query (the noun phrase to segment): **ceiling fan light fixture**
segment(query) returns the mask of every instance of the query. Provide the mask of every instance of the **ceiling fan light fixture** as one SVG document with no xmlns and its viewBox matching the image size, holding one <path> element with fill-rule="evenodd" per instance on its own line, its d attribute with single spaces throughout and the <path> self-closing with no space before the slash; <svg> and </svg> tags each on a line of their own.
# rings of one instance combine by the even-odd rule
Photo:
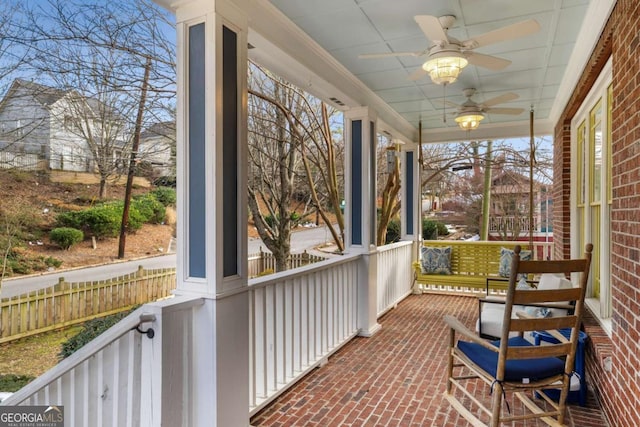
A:
<svg viewBox="0 0 640 427">
<path fill-rule="evenodd" d="M 459 53 L 455 52 L 442 52 L 441 54 L 437 54 L 423 64 L 422 67 L 429 75 L 432 81 L 436 84 L 450 84 L 455 82 L 463 68 L 468 65 L 467 59 Z"/>
<path fill-rule="evenodd" d="M 462 130 L 474 130 L 478 128 L 480 124 L 480 121 L 484 119 L 485 117 L 483 113 L 462 113 L 455 117 L 454 119 Z"/>
</svg>

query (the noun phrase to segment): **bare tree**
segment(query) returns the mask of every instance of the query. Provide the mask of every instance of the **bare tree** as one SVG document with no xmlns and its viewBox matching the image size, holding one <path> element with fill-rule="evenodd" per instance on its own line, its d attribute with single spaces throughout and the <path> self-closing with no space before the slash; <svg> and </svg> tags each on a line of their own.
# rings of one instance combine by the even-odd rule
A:
<svg viewBox="0 0 640 427">
<path fill-rule="evenodd" d="M 19 3 L 5 2 L 0 2 L 0 93 L 7 93 L 14 72 L 23 65 L 29 49 L 19 42 L 23 17 Z M 22 143 L 25 132 L 21 124 L 8 120 L 3 114 L 0 120 L 0 167 L 5 169 L 19 167 L 31 162 L 32 156 L 28 155 L 29 149 Z"/>
<path fill-rule="evenodd" d="M 23 40 L 31 49 L 30 65 L 45 79 L 57 88 L 68 90 L 63 108 L 54 112 L 64 127 L 64 134 L 73 136 L 61 145 L 67 149 L 75 144 L 88 169 L 97 171 L 100 176 L 100 197 L 105 197 L 107 184 L 125 171 L 133 136 L 146 60 L 152 61 L 144 119 L 140 129 L 160 120 L 168 120 L 175 98 L 175 82 L 174 47 L 167 37 L 170 26 L 166 13 L 148 0 L 141 0 L 132 3 L 126 2 L 88 3 L 79 1 L 51 0 L 44 4 L 38 4 L 27 12 L 28 23 Z"/>
<path fill-rule="evenodd" d="M 482 203 L 485 196 L 484 187 L 485 166 L 486 144 L 474 141 L 469 143 L 423 145 L 424 168 L 426 173 L 422 180 L 422 187 L 432 189 L 439 188 L 442 196 L 446 198 L 446 204 L 456 210 L 465 212 L 465 222 L 470 232 L 478 232 L 482 214 Z M 493 141 L 492 149 L 494 161 L 492 163 L 494 184 L 489 190 L 492 198 L 491 204 L 497 208 L 504 207 L 498 212 L 502 215 L 514 217 L 514 231 L 517 236 L 520 232 L 520 226 L 526 218 L 529 208 L 527 199 L 528 193 L 529 150 L 518 147 L 529 145 L 513 140 Z M 546 139 L 540 137 L 536 142 L 536 158 L 534 162 L 536 189 L 551 182 L 551 151 L 545 148 L 550 145 Z M 509 178 L 502 189 L 498 188 L 497 182 L 505 173 Z M 493 216 L 499 211 L 493 209 Z"/>
<path fill-rule="evenodd" d="M 249 83 L 249 152 L 248 203 L 255 226 L 264 243 L 273 254 L 276 260 L 276 271 L 287 270 L 290 251 L 290 238 L 291 230 L 300 220 L 295 208 L 291 209 L 296 173 L 300 170 L 299 157 L 299 147 L 302 142 L 298 135 L 290 129 L 291 118 L 299 108 L 299 98 L 289 85 L 281 79 L 256 67 L 251 67 Z M 305 206 L 298 201 L 298 206 Z"/>
<path fill-rule="evenodd" d="M 286 268 L 290 247 L 289 243 L 291 228 L 304 221 L 314 213 L 327 224 L 340 252 L 344 247 L 343 241 L 344 223 L 340 204 L 343 185 L 341 158 L 343 151 L 340 132 L 331 119 L 338 114 L 324 103 L 256 65 L 250 66 L 249 104 L 249 207 L 259 234 L 276 258 L 279 270 Z M 333 215 L 337 224 L 337 230 L 332 223 Z"/>
<path fill-rule="evenodd" d="M 343 169 L 344 143 L 340 131 L 342 127 L 331 121 L 338 115 L 336 110 L 331 109 L 322 101 L 305 96 L 303 100 L 309 114 L 310 123 L 301 125 L 307 137 L 301 147 L 302 153 L 302 159 L 305 169 L 308 187 L 317 216 L 321 217 L 331 233 L 338 252 L 342 252 L 344 248 L 344 218 L 341 208 L 341 196 L 344 192 L 344 173 Z M 335 217 L 337 229 L 333 225 L 329 216 L 329 212 Z"/>
</svg>

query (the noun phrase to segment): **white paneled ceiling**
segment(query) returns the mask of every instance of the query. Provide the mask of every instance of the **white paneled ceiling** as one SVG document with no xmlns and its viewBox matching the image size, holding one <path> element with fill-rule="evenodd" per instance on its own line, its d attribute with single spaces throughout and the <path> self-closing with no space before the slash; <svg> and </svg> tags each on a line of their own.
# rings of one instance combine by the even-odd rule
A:
<svg viewBox="0 0 640 427">
<path fill-rule="evenodd" d="M 589 0 L 303 0 L 271 0 L 271 4 L 292 22 L 414 128 L 422 120 L 426 135 L 438 135 L 442 139 L 466 138 L 453 120 L 453 107 L 445 107 L 444 100 L 460 104 L 466 100 L 462 92 L 464 88 L 475 88 L 474 101 L 481 102 L 507 92 L 515 92 L 520 98 L 498 106 L 523 108 L 524 112 L 518 116 L 489 114 L 480 127 L 508 127 L 525 129 L 529 119 L 529 110 L 533 107 L 536 119 L 545 124 L 544 131 L 551 131 L 551 113 L 590 4 Z M 472 65 L 466 67 L 457 81 L 446 87 L 432 83 L 428 76 L 412 82 L 407 77 L 421 66 L 426 57 L 391 57 L 372 59 L 359 59 L 358 54 L 392 52 L 421 51 L 432 45 L 415 22 L 414 15 L 454 15 L 457 19 L 448 34 L 461 41 L 523 20 L 536 19 L 542 28 L 535 34 L 478 48 L 476 52 L 508 59 L 513 63 L 499 72 Z M 254 58 L 268 62 L 274 56 L 254 51 Z M 257 27 L 267 28 L 267 24 L 254 18 Z M 297 76 L 288 76 L 283 66 L 279 71 L 295 81 Z M 349 94 L 336 94 L 337 98 L 349 98 Z M 318 56 L 318 52 L 308 51 L 309 56 Z M 286 52 L 287 46 L 279 46 Z"/>
</svg>

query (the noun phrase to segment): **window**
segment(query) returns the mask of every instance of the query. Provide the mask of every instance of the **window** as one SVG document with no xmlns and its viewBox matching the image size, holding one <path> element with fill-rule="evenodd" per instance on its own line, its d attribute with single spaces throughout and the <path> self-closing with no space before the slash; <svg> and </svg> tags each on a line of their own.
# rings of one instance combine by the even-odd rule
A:
<svg viewBox="0 0 640 427">
<path fill-rule="evenodd" d="M 23 136 L 23 128 L 21 122 L 22 121 L 18 119 L 19 120 L 16 120 L 15 135 L 18 139 L 19 138 Z"/>
<path fill-rule="evenodd" d="M 571 128 L 572 136 L 572 175 L 571 191 L 576 196 L 572 198 L 571 239 L 572 256 L 582 256 L 585 244 L 591 242 L 594 246 L 589 287 L 587 291 L 587 304 L 606 330 L 611 334 L 610 243 L 611 159 L 611 104 L 613 99 L 611 81 L 611 60 L 609 60 L 573 119 Z"/>
</svg>

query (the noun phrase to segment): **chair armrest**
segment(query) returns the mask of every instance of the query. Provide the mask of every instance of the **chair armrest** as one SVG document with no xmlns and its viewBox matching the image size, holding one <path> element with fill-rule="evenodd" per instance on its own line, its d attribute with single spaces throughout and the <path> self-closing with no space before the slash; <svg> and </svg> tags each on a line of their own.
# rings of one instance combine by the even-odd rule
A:
<svg viewBox="0 0 640 427">
<path fill-rule="evenodd" d="M 499 347 L 495 346 L 491 342 L 481 338 L 477 336 L 474 332 L 469 329 L 456 318 L 449 315 L 445 315 L 444 320 L 447 325 L 461 335 L 466 340 L 471 341 L 480 345 L 490 350 L 497 352 L 499 351 Z"/>
</svg>

